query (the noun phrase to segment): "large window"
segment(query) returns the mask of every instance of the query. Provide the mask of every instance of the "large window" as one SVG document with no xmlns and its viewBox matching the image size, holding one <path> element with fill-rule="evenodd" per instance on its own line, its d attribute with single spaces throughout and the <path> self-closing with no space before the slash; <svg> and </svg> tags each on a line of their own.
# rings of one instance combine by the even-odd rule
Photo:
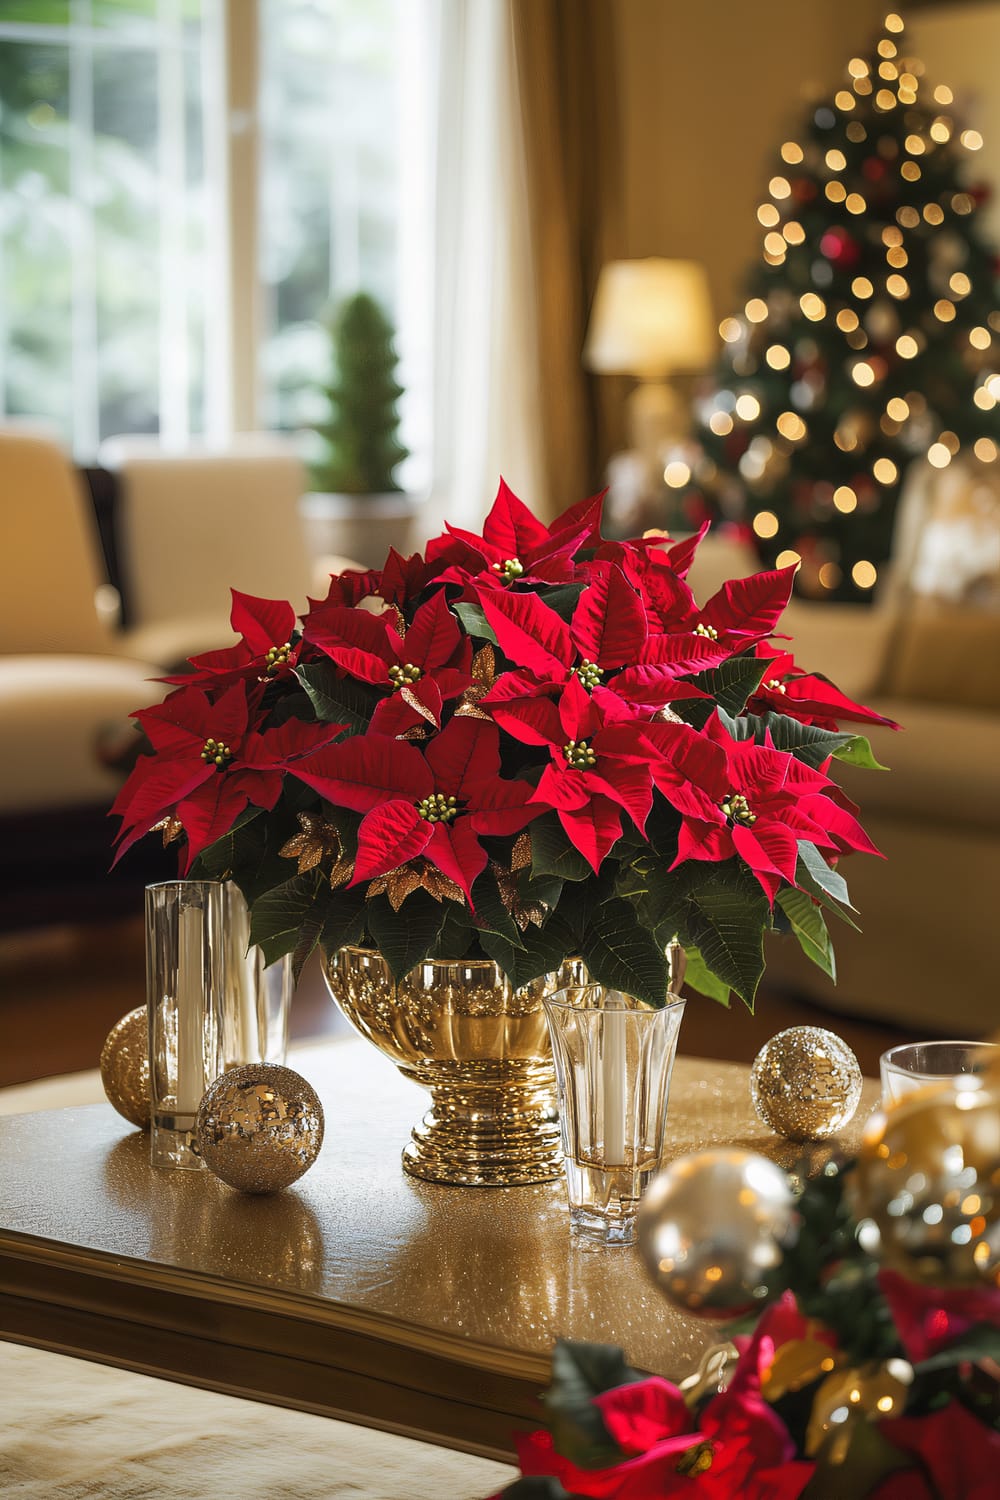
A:
<svg viewBox="0 0 1000 1500">
<path fill-rule="evenodd" d="M 428 191 L 427 86 L 414 53 L 426 8 L 417 0 L 0 0 L 0 415 L 40 418 L 59 430 L 81 460 L 93 460 L 101 440 L 117 432 L 157 433 L 175 449 L 196 436 L 224 439 L 234 425 L 300 429 L 319 417 L 332 358 L 325 323 L 335 302 L 361 288 L 377 296 L 400 327 L 407 443 L 417 451 L 416 475 L 426 468 L 426 317 L 413 272 L 429 265 L 429 211 L 413 211 L 413 191 Z M 239 150 L 256 125 L 257 148 L 249 179 Z M 259 97 L 237 98 L 239 80 L 257 76 Z M 256 67 L 246 68 L 246 48 L 257 46 Z M 256 347 L 240 335 L 253 328 Z M 245 378 L 256 360 L 258 379 Z"/>
<path fill-rule="evenodd" d="M 212 370 L 218 363 L 213 322 L 221 265 L 216 263 L 207 119 L 212 106 L 212 66 L 217 51 L 219 10 L 215 0 L 0 0 L 0 410 L 7 415 L 41 418 L 58 429 L 82 459 L 92 459 L 101 439 L 115 432 L 158 432 L 175 445 L 214 424 Z"/>
</svg>

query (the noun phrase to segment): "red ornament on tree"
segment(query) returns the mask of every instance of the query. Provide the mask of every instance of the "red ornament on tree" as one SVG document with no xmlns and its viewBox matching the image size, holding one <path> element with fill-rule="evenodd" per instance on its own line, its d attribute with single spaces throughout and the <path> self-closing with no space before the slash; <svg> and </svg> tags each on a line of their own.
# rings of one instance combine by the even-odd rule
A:
<svg viewBox="0 0 1000 1500">
<path fill-rule="evenodd" d="M 842 227 L 834 227 L 825 232 L 820 241 L 820 249 L 825 258 L 838 268 L 846 270 L 851 268 L 860 261 L 861 250 L 856 241 Z"/>
</svg>

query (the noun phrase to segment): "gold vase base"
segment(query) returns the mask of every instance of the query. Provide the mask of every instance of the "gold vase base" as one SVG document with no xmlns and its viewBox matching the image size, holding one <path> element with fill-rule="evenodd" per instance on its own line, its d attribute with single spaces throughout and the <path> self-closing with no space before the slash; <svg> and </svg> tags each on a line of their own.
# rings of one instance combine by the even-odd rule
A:
<svg viewBox="0 0 1000 1500">
<path fill-rule="evenodd" d="M 402 1166 L 408 1175 L 437 1184 L 488 1187 L 509 1187 L 541 1184 L 562 1177 L 562 1156 L 556 1108 L 552 1099 L 518 1101 L 523 1107 L 511 1110 L 507 1099 L 503 1111 L 483 1111 L 460 1101 L 442 1109 L 441 1091 L 436 1091 L 435 1106 L 412 1131 L 412 1138 L 402 1153 Z"/>
</svg>

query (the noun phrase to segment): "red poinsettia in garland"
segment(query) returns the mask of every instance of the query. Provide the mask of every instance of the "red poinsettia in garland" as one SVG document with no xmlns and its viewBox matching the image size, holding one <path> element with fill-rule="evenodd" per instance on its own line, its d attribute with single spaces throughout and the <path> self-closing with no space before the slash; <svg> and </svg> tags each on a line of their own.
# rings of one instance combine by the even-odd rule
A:
<svg viewBox="0 0 1000 1500">
<path fill-rule="evenodd" d="M 685 579 L 700 538 L 608 541 L 600 533 L 601 498 L 584 501 L 546 527 L 503 483 L 480 536 L 452 527 L 411 558 L 391 551 L 383 570 L 341 573 L 298 624 L 289 603 L 233 594 L 234 647 L 196 657 L 163 703 L 135 715 L 149 742 L 117 800 L 120 853 L 154 827 L 178 842 L 184 874 L 236 880 L 251 906 L 252 935 L 269 959 L 364 940 L 379 948 L 398 976 L 425 957 L 486 953 L 519 986 L 581 952 L 595 977 L 659 1004 L 667 988 L 665 949 L 675 937 L 689 950 L 689 981 L 720 999 L 734 990 L 751 1004 L 763 967 L 762 935 L 773 928 L 794 930 L 812 957 L 834 969 L 823 910 L 847 916 L 847 889 L 836 863 L 848 851 L 876 852 L 829 771 L 838 758 L 875 766 L 867 739 L 837 721 L 886 722 L 769 644 L 791 592 L 793 570 L 780 569 L 729 583 L 702 605 Z"/>
</svg>

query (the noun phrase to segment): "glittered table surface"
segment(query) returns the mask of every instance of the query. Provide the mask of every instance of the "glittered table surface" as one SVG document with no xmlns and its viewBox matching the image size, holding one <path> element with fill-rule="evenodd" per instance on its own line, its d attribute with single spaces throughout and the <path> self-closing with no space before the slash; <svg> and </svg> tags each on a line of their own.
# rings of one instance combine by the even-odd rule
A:
<svg viewBox="0 0 1000 1500">
<path fill-rule="evenodd" d="M 7 1336 L 232 1389 L 241 1381 L 185 1365 L 195 1350 L 155 1353 L 171 1334 L 204 1338 L 189 1311 L 196 1306 L 211 1324 L 212 1345 L 267 1346 L 287 1360 L 307 1345 L 309 1328 L 374 1340 L 391 1366 L 393 1348 L 542 1387 L 553 1341 L 562 1336 L 623 1344 L 633 1364 L 670 1376 L 686 1374 L 718 1333 L 713 1325 L 670 1309 L 647 1280 L 635 1249 L 588 1248 L 571 1242 L 563 1184 L 511 1189 L 444 1188 L 416 1181 L 403 1174 L 399 1154 L 427 1098 L 365 1042 L 343 1041 L 293 1054 L 290 1060 L 313 1083 L 325 1104 L 326 1138 L 318 1163 L 294 1188 L 269 1198 L 243 1198 L 206 1173 L 151 1169 L 147 1137 L 135 1131 L 107 1105 L 0 1119 L 0 1284 Z M 792 1165 L 801 1150 L 780 1141 L 757 1120 L 750 1102 L 746 1067 L 681 1057 L 676 1063 L 668 1122 L 668 1157 L 716 1144 L 740 1144 Z M 123 1334 L 115 1343 L 101 1326 L 101 1317 L 146 1328 L 150 1347 L 140 1358 Z M 282 1334 L 259 1341 L 238 1325 L 240 1312 L 266 1315 Z M 852 1150 L 878 1090 L 869 1082 L 854 1123 L 835 1144 Z M 290 1404 L 345 1410 L 345 1398 L 311 1401 L 268 1388 L 262 1378 L 260 1394 Z M 79 1311 L 80 1333 L 64 1339 L 52 1332 L 56 1305 Z M 437 1437 L 483 1451 L 500 1451 L 502 1442 L 440 1430 Z M 413 1432 L 416 1420 L 381 1424 Z M 351 1367 L 372 1374 L 367 1354 Z"/>
</svg>

